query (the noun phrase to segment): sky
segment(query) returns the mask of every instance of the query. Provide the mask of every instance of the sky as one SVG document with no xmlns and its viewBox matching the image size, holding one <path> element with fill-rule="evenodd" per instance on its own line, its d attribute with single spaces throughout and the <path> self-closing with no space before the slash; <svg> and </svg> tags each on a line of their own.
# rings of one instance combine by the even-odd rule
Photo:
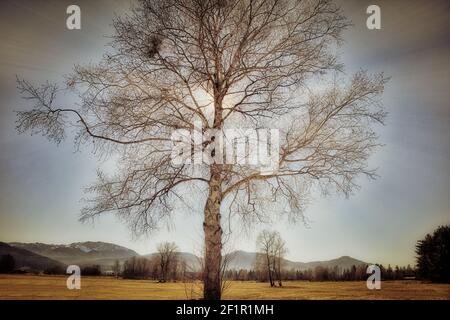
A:
<svg viewBox="0 0 450 320">
<path fill-rule="evenodd" d="M 248 233 L 233 232 L 230 249 L 255 251 L 255 239 L 258 231 L 267 228 L 280 231 L 288 246 L 287 259 L 298 261 L 328 260 L 346 255 L 366 261 L 395 265 L 413 265 L 415 261 L 414 247 L 416 242 L 438 226 L 450 223 L 450 34 L 450 1 L 363 1 L 351 0 L 342 3 L 345 14 L 354 24 L 344 35 L 344 44 L 339 49 L 346 73 L 350 74 L 362 68 L 374 73 L 384 71 L 391 79 L 382 98 L 388 114 L 386 125 L 379 129 L 380 141 L 385 145 L 370 158 L 370 166 L 378 168 L 379 179 L 375 180 L 359 179 L 361 189 L 350 197 L 314 195 L 305 213 L 309 223 L 292 223 L 282 220 L 272 225 L 257 225 Z M 62 82 L 74 65 L 99 61 L 112 32 L 111 23 L 114 14 L 121 14 L 129 8 L 129 1 L 1 0 L 0 8 L 0 241 L 63 243 L 86 241 L 105 241 L 125 246 L 143 254 L 154 251 L 160 241 L 175 241 L 182 251 L 198 252 L 202 242 L 202 213 L 178 212 L 170 226 L 164 226 L 149 236 L 135 239 L 124 225 L 112 215 L 101 217 L 93 223 L 82 224 L 78 220 L 84 194 L 82 189 L 94 181 L 97 167 L 114 167 L 114 163 L 99 160 L 88 147 L 76 150 L 70 139 L 58 146 L 39 136 L 19 135 L 15 128 L 15 111 L 27 108 L 16 88 L 16 75 L 34 82 Z M 67 30 L 66 25 L 66 7 L 75 3 L 81 7 L 81 30 Z M 372 3 L 381 7 L 381 30 L 368 30 L 366 26 L 366 9 Z"/>
</svg>

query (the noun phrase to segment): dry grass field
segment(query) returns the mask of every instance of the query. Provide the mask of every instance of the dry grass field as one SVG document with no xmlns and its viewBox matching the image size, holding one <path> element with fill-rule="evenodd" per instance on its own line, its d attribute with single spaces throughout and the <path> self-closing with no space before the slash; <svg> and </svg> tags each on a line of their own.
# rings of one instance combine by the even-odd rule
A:
<svg viewBox="0 0 450 320">
<path fill-rule="evenodd" d="M 85 300 L 104 299 L 191 299 L 199 298 L 201 287 L 199 283 L 159 283 L 151 281 L 127 280 L 104 277 L 83 277 L 81 281 L 81 290 L 68 290 L 66 286 L 66 277 L 62 276 L 1 275 L 0 276 L 0 300 L 9 299 L 77 299 Z M 450 285 L 422 283 L 418 281 L 383 281 L 381 290 L 367 290 L 365 282 L 311 282 L 293 281 L 286 282 L 283 288 L 270 288 L 267 283 L 245 282 L 229 282 L 224 295 L 224 299 L 358 299 L 370 300 L 381 299 L 450 299 Z"/>
</svg>

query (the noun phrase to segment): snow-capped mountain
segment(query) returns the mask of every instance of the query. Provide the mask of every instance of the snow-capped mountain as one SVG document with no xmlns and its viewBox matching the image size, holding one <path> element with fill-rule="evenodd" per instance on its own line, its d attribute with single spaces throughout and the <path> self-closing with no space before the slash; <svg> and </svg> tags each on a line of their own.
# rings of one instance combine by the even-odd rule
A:
<svg viewBox="0 0 450 320">
<path fill-rule="evenodd" d="M 81 242 L 64 245 L 64 244 L 25 243 L 10 243 L 11 246 L 28 250 L 35 253 L 61 262 L 66 264 L 89 265 L 95 264 L 104 265 L 113 265 L 116 260 L 123 261 L 133 256 L 139 255 L 133 250 L 114 244 L 102 242 L 90 242 Z"/>
</svg>

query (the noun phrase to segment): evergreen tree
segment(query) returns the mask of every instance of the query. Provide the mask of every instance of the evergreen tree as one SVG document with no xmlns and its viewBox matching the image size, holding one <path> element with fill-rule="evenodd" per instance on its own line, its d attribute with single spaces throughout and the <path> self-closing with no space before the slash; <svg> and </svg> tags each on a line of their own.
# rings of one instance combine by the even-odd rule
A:
<svg viewBox="0 0 450 320">
<path fill-rule="evenodd" d="M 423 240 L 419 240 L 416 245 L 417 263 L 417 273 L 419 277 L 436 282 L 450 283 L 450 226 L 441 226 L 432 234 L 434 235 L 427 234 Z"/>
</svg>

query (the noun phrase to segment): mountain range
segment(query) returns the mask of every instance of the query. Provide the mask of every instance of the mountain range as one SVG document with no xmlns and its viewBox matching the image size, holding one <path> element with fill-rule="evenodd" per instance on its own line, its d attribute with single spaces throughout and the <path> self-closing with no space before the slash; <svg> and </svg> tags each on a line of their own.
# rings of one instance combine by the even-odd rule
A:
<svg viewBox="0 0 450 320">
<path fill-rule="evenodd" d="M 102 242 L 90 242 L 81 242 L 64 245 L 60 244 L 26 243 L 13 242 L 8 244 L 0 242 L 0 255 L 7 254 L 13 255 L 18 266 L 27 266 L 33 269 L 43 270 L 46 267 L 63 266 L 74 264 L 81 266 L 99 264 L 105 269 L 110 268 L 117 259 L 122 263 L 129 258 L 140 255 L 136 252 L 130 249 L 114 244 Z M 344 256 L 339 258 L 325 261 L 299 262 L 284 259 L 283 264 L 286 269 L 291 269 L 303 271 L 309 269 L 313 269 L 318 266 L 332 268 L 337 267 L 343 269 L 347 269 L 354 265 L 366 265 L 367 263 L 348 256 Z M 249 270 L 253 268 L 258 254 L 254 252 L 238 251 L 234 251 L 226 256 L 228 263 L 228 269 L 245 269 Z M 196 255 L 186 252 L 180 252 L 179 257 L 192 270 L 199 270 L 201 265 L 201 260 Z M 145 258 L 153 258 L 158 253 L 152 253 L 141 256 Z"/>
<path fill-rule="evenodd" d="M 11 246 L 27 250 L 39 255 L 50 258 L 68 265 L 72 264 L 83 265 L 113 265 L 116 260 L 122 262 L 134 256 L 138 256 L 138 253 L 130 249 L 114 244 L 102 242 L 90 242 L 79 242 L 66 245 L 56 244 L 32 243 L 20 243 L 16 242 L 10 243 Z"/>
</svg>

